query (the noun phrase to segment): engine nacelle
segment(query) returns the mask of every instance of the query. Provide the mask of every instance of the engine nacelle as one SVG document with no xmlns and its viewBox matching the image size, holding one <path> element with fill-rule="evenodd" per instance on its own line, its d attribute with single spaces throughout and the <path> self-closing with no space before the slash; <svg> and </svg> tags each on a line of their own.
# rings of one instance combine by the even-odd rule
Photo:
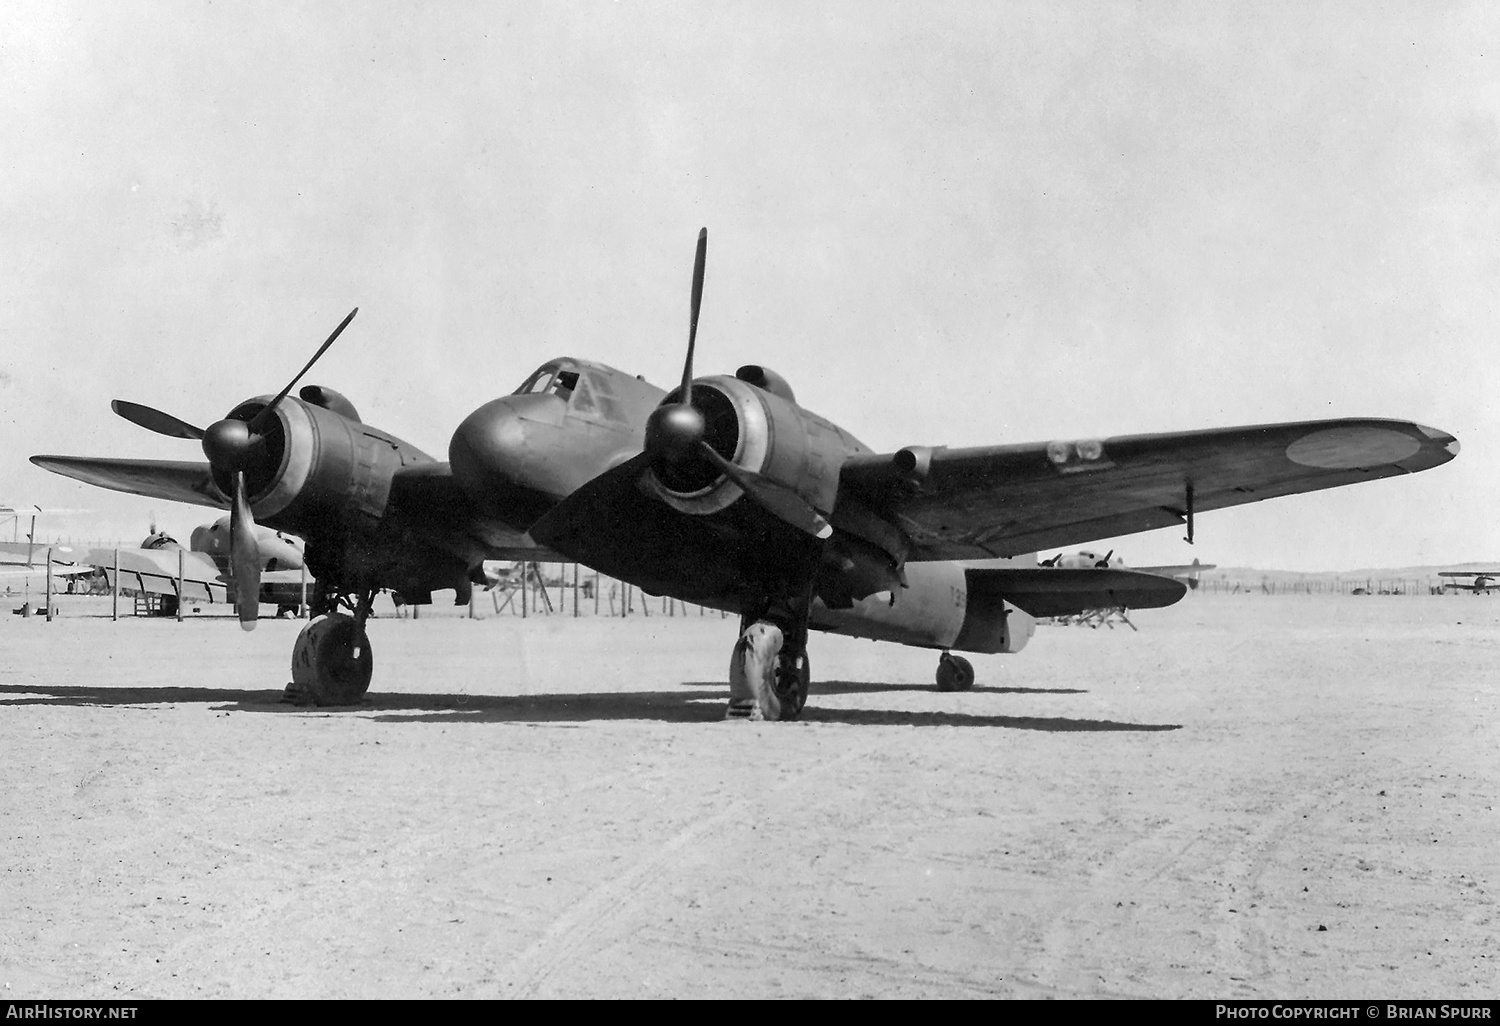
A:
<svg viewBox="0 0 1500 1026">
<path fill-rule="evenodd" d="M 725 459 L 746 470 L 762 475 L 794 490 L 813 507 L 826 513 L 832 511 L 838 493 L 840 469 L 849 455 L 870 450 L 830 422 L 776 393 L 732 376 L 713 376 L 693 382 L 692 405 L 703 415 L 705 426 L 704 441 Z M 706 458 L 655 464 L 645 480 L 659 499 L 681 512 L 698 515 L 721 512 L 742 497 L 744 491 Z M 681 390 L 673 390 L 662 403 L 675 403 Z"/>
<path fill-rule="evenodd" d="M 247 491 L 255 519 L 304 536 L 323 534 L 350 513 L 377 519 L 384 513 L 394 472 L 406 465 L 433 461 L 431 457 L 400 440 L 351 418 L 346 413 L 288 397 L 276 406 L 272 422 L 263 430 L 261 442 L 252 448 L 245 470 Z M 262 396 L 240 403 L 227 417 L 250 422 L 274 397 Z M 228 473 L 215 467 L 215 485 L 228 496 L 234 486 Z"/>
</svg>

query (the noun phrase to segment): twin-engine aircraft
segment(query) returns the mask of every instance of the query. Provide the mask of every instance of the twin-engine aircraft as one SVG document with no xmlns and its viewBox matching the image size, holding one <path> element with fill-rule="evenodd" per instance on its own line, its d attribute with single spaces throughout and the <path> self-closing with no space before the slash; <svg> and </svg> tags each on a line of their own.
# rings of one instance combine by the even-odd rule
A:
<svg viewBox="0 0 1500 1026">
<path fill-rule="evenodd" d="M 281 393 L 243 401 L 205 430 L 146 406 L 116 401 L 114 411 L 144 428 L 201 443 L 207 462 L 33 456 L 40 467 L 103 487 L 231 510 L 231 550 L 243 627 L 253 628 L 259 573 L 252 542 L 257 521 L 306 539 L 306 564 L 317 580 L 310 622 L 294 645 L 293 681 L 320 705 L 355 703 L 368 689 L 373 662 L 364 627 L 378 589 L 391 589 L 407 602 L 429 602 L 433 590 L 453 588 L 464 604 L 487 559 L 572 559 L 647 591 L 740 614 L 740 635 L 731 658 L 729 716 L 794 720 L 809 691 L 808 631 L 826 631 L 938 650 L 941 689 L 972 687 L 973 666 L 957 653 L 1016 652 L 1032 634 L 1035 619 L 1103 607 L 1167 605 L 1185 593 L 1181 581 L 1125 570 L 1038 567 L 1036 550 L 1184 524 L 1191 540 L 1196 515 L 1208 510 L 1428 469 L 1454 458 L 1458 442 L 1445 432 L 1399 420 L 1349 419 L 956 449 L 915 445 L 880 454 L 799 403 L 784 378 L 754 363 L 728 375 L 694 377 L 694 355 L 706 260 L 707 229 L 699 234 L 693 271 L 687 351 L 680 384 L 669 393 L 611 367 L 570 358 L 547 361 L 515 391 L 472 412 L 452 434 L 445 463 L 362 421 L 348 400 L 327 387 L 293 388 L 354 317 L 353 311 Z"/>
</svg>

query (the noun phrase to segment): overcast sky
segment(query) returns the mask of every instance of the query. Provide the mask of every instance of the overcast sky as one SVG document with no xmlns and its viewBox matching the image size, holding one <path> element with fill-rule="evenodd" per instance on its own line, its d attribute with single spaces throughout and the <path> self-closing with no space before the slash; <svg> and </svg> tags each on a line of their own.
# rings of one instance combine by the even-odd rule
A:
<svg viewBox="0 0 1500 1026">
<path fill-rule="evenodd" d="M 695 233 L 711 229 L 698 372 L 764 362 L 790 380 L 800 400 L 884 452 L 908 444 L 976 445 L 1348 416 L 1407 418 L 1455 433 L 1464 448 L 1456 462 L 1424 474 L 1204 515 L 1192 549 L 1171 529 L 1120 541 L 1125 559 L 1326 570 L 1500 558 L 1500 302 L 1500 7 L 1491 3 L 873 3 L 246 3 L 9 1 L 0 8 L 0 426 L 0 499 L 95 510 L 51 525 L 60 537 L 140 540 L 150 514 L 182 537 L 210 511 L 96 490 L 31 467 L 32 453 L 200 459 L 198 445 L 152 435 L 110 414 L 108 400 L 127 397 L 206 426 L 243 398 L 280 389 L 352 306 L 361 313 L 308 379 L 344 391 L 365 418 L 442 458 L 460 419 L 556 354 L 598 359 L 665 385 L 680 373 Z"/>
</svg>

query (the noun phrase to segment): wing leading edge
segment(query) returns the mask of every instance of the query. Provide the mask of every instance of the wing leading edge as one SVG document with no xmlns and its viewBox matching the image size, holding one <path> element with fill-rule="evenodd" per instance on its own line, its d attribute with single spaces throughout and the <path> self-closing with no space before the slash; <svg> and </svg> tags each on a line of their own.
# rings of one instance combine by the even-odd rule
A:
<svg viewBox="0 0 1500 1026">
<path fill-rule="evenodd" d="M 977 448 L 924 450 L 915 460 L 910 451 L 851 459 L 841 474 L 840 501 L 851 494 L 894 520 L 911 541 L 910 561 L 923 561 L 1007 556 L 1182 524 L 1198 512 L 1425 470 L 1448 462 L 1458 453 L 1458 442 L 1446 432 L 1401 420 L 1343 419 Z"/>
</svg>

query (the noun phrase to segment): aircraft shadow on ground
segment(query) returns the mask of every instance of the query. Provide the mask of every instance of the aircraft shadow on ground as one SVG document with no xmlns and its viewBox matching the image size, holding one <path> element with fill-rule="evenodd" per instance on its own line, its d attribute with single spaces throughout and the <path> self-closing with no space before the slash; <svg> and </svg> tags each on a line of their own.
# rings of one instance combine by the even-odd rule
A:
<svg viewBox="0 0 1500 1026">
<path fill-rule="evenodd" d="M 812 695 L 825 694 L 829 695 L 870 693 L 874 694 L 890 692 L 936 692 L 935 684 L 925 684 L 842 681 L 813 681 L 810 691 Z M 1087 689 L 1008 687 L 975 685 L 968 693 L 997 694 L 1086 694 Z M 708 683 L 694 683 L 687 686 L 707 687 Z"/>
<path fill-rule="evenodd" d="M 367 715 L 380 722 L 503 723 L 574 723 L 615 720 L 646 720 L 668 723 L 706 723 L 724 720 L 728 689 L 722 685 L 703 685 L 671 691 L 504 696 L 406 693 L 372 691 L 360 705 L 327 709 L 284 702 L 282 689 L 250 690 L 147 686 L 117 687 L 0 685 L 0 706 L 135 706 L 177 704 L 203 704 L 220 711 L 334 716 L 349 712 Z M 1013 716 L 930 710 L 838 709 L 817 707 L 815 694 L 802 716 L 806 722 L 870 726 L 964 726 L 1053 731 L 1160 731 L 1181 729 L 1179 724 L 1143 724 L 1059 717 Z M 877 690 L 877 684 L 857 686 Z"/>
</svg>

